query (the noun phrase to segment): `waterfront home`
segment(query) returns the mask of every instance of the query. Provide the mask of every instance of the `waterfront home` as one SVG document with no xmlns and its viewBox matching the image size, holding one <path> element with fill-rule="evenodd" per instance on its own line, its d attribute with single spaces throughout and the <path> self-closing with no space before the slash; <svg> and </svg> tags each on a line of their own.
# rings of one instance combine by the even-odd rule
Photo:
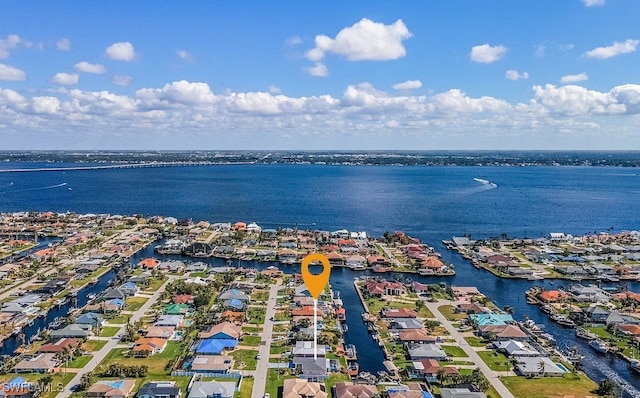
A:
<svg viewBox="0 0 640 398">
<path fill-rule="evenodd" d="M 406 330 L 400 330 L 398 333 L 398 341 L 405 343 L 435 343 L 437 340 L 437 338 L 428 334 L 426 330 L 422 329 L 408 329 Z"/>
<path fill-rule="evenodd" d="M 495 348 L 499 351 L 504 353 L 509 357 L 529 357 L 540 356 L 540 353 L 536 350 L 529 344 L 522 341 L 510 340 L 503 341 L 498 341 L 493 344 Z"/>
<path fill-rule="evenodd" d="M 176 327 L 176 328 L 182 324 L 183 319 L 183 315 L 162 315 L 154 322 L 154 326 L 169 326 Z"/>
<path fill-rule="evenodd" d="M 539 299 L 547 303 L 553 303 L 566 300 L 570 296 L 566 292 L 558 290 L 543 290 L 538 296 Z"/>
<path fill-rule="evenodd" d="M 292 355 L 295 357 L 314 357 L 314 341 L 296 341 L 294 348 L 293 346 Z M 316 353 L 318 357 L 326 357 L 326 346 L 318 343 Z"/>
<path fill-rule="evenodd" d="M 219 299 L 222 300 L 230 300 L 234 299 L 242 301 L 249 301 L 249 296 L 245 293 L 237 289 L 230 289 L 220 294 Z"/>
<path fill-rule="evenodd" d="M 549 358 L 540 356 L 538 357 L 518 357 L 516 363 L 515 368 L 518 373 L 524 376 L 529 377 L 549 376 L 562 377 L 566 371 L 561 368 Z"/>
<path fill-rule="evenodd" d="M 496 335 L 496 341 L 507 341 L 511 340 L 526 341 L 528 338 L 527 334 L 519 327 L 511 324 L 503 326 L 502 330 L 494 332 Z"/>
<path fill-rule="evenodd" d="M 471 322 L 478 327 L 481 326 L 493 325 L 496 326 L 505 325 L 508 323 L 514 323 L 513 317 L 509 314 L 485 313 L 480 314 L 469 314 L 468 317 Z"/>
<path fill-rule="evenodd" d="M 465 302 L 460 302 L 462 303 L 458 303 L 454 309 L 455 313 L 470 314 L 475 314 L 486 313 L 487 309 L 474 302 L 469 303 Z"/>
<path fill-rule="evenodd" d="M 121 379 L 119 380 L 102 380 L 95 383 L 87 390 L 85 394 L 87 398 L 126 398 L 132 395 L 132 392 L 136 382 L 136 379 Z"/>
<path fill-rule="evenodd" d="M 487 398 L 486 394 L 482 392 L 473 392 L 466 388 L 440 388 L 440 394 L 441 398 Z"/>
<path fill-rule="evenodd" d="M 295 250 L 285 248 L 278 251 L 277 258 L 278 261 L 285 264 L 289 263 L 293 263 L 297 261 L 298 259 L 298 254 Z"/>
<path fill-rule="evenodd" d="M 81 340 L 77 338 L 61 338 L 52 343 L 45 344 L 40 347 L 37 351 L 37 353 L 61 353 L 67 351 L 73 351 L 81 344 Z"/>
<path fill-rule="evenodd" d="M 374 398 L 379 393 L 375 385 L 359 383 L 347 382 L 340 382 L 335 384 L 334 389 L 332 396 L 336 398 Z"/>
<path fill-rule="evenodd" d="M 194 262 L 196 263 L 191 263 L 186 265 L 185 268 L 185 272 L 205 272 L 208 270 L 208 266 L 206 263 L 202 262 Z"/>
<path fill-rule="evenodd" d="M 311 305 L 307 305 L 300 308 L 296 308 L 291 311 L 291 315 L 294 317 L 311 317 L 311 319 L 314 315 L 314 307 Z M 321 310 L 316 308 L 315 312 L 316 316 L 321 320 L 322 320 L 323 314 Z"/>
<path fill-rule="evenodd" d="M 192 384 L 187 398 L 233 398 L 236 388 L 236 381 L 213 381 L 197 381 Z"/>
<path fill-rule="evenodd" d="M 157 338 L 145 337 L 139 339 L 134 342 L 133 352 L 134 356 L 139 357 L 145 357 L 156 354 L 161 353 L 165 349 L 167 344 L 167 340 L 162 338 Z"/>
<path fill-rule="evenodd" d="M 226 310 L 221 313 L 217 315 L 217 317 L 220 321 L 239 322 L 243 322 L 246 316 L 247 315 L 243 312 L 239 312 L 235 311 Z"/>
<path fill-rule="evenodd" d="M 329 371 L 329 359 L 323 357 L 315 359 L 312 357 L 294 356 L 293 361 L 298 377 L 315 382 L 323 382 L 328 377 Z"/>
<path fill-rule="evenodd" d="M 196 349 L 196 353 L 202 355 L 218 355 L 226 350 L 230 349 L 234 349 L 238 344 L 238 340 L 234 339 L 206 339 L 201 341 L 198 345 Z"/>
<path fill-rule="evenodd" d="M 582 302 L 603 303 L 607 303 L 612 299 L 612 295 L 594 285 L 585 286 L 578 284 L 570 286 L 570 292 L 573 296 L 572 299 L 576 301 Z"/>
<path fill-rule="evenodd" d="M 242 334 L 242 329 L 239 325 L 228 322 L 223 322 L 218 324 L 211 326 L 208 331 L 202 331 L 198 333 L 198 338 L 203 339 L 233 339 L 238 340 Z"/>
<path fill-rule="evenodd" d="M 427 381 L 431 383 L 437 382 L 439 381 L 437 377 L 440 370 L 442 369 L 447 376 L 451 376 L 459 374 L 458 368 L 447 366 L 441 367 L 437 360 L 433 359 L 422 359 L 418 361 L 413 361 L 411 366 L 406 369 L 410 375 L 420 377 Z"/>
<path fill-rule="evenodd" d="M 282 398 L 327 398 L 328 396 L 325 385 L 317 382 L 310 382 L 304 379 L 296 378 L 284 379 Z"/>
<path fill-rule="evenodd" d="M 617 330 L 628 336 L 632 336 L 637 338 L 640 337 L 640 325 L 623 324 L 619 324 L 615 326 L 616 330 Z"/>
<path fill-rule="evenodd" d="M 92 325 L 72 324 L 66 326 L 62 329 L 54 330 L 50 333 L 50 339 L 71 338 L 76 338 L 85 339 L 93 334 L 91 331 Z"/>
<path fill-rule="evenodd" d="M 405 345 L 409 356 L 413 360 L 425 359 L 446 360 L 448 355 L 436 344 L 423 343 L 409 343 Z"/>
<path fill-rule="evenodd" d="M 234 362 L 233 357 L 222 355 L 196 355 L 193 359 L 190 365 L 190 370 L 197 373 L 212 374 L 210 373 L 224 374 L 228 373 L 230 369 L 232 369 Z"/>
<path fill-rule="evenodd" d="M 617 311 L 612 311 L 607 317 L 605 320 L 605 325 L 608 326 L 613 326 L 626 323 L 626 319 Z"/>
<path fill-rule="evenodd" d="M 420 383 L 411 382 L 407 382 L 407 383 L 395 386 L 386 386 L 386 392 L 389 398 L 424 398 L 426 393 L 429 397 L 431 395 L 425 386 L 424 389 Z"/>
<path fill-rule="evenodd" d="M 413 329 L 422 329 L 423 327 L 422 321 L 416 318 L 390 318 L 386 319 L 388 326 L 389 331 L 395 331 Z"/>
<path fill-rule="evenodd" d="M 412 282 L 410 285 L 412 291 L 417 294 L 426 293 L 430 290 L 427 284 L 423 284 L 419 282 Z"/>
<path fill-rule="evenodd" d="M 83 311 L 90 312 L 111 313 L 120 311 L 124 305 L 124 299 L 112 299 L 110 300 L 102 301 L 98 303 L 86 305 L 83 309 Z"/>
<path fill-rule="evenodd" d="M 81 315 L 76 318 L 75 323 L 82 325 L 99 326 L 103 326 L 106 322 L 100 314 L 92 312 L 88 312 Z"/>
<path fill-rule="evenodd" d="M 171 273 L 178 273 L 184 270 L 185 266 L 183 261 L 175 260 L 171 260 L 167 261 L 162 261 L 157 267 L 158 270 L 163 271 L 167 271 Z"/>
<path fill-rule="evenodd" d="M 148 270 L 156 268 L 161 262 L 160 260 L 153 258 L 146 258 L 144 259 L 139 261 L 137 265 L 142 268 Z"/>
<path fill-rule="evenodd" d="M 370 280 L 366 281 L 365 286 L 365 292 L 371 297 L 381 297 L 384 295 L 391 295 L 395 296 L 402 295 L 406 295 L 407 291 L 405 286 L 401 283 L 397 282 L 389 282 L 383 279 L 379 281 L 375 280 Z"/>
<path fill-rule="evenodd" d="M 453 296 L 459 300 L 462 299 L 469 299 L 475 297 L 481 296 L 481 294 L 477 288 L 472 286 L 472 287 L 455 286 L 451 286 Z"/>
<path fill-rule="evenodd" d="M 175 335 L 175 327 L 171 326 L 151 326 L 146 329 L 144 333 L 145 337 L 150 338 L 172 339 Z"/>
<path fill-rule="evenodd" d="M 29 373 L 33 372 L 38 373 L 50 373 L 54 371 L 58 364 L 57 355 L 52 353 L 43 353 L 32 357 L 23 359 L 17 364 L 13 367 L 13 371 L 20 373 Z"/>
<path fill-rule="evenodd" d="M 175 381 L 162 381 L 160 382 L 149 382 L 141 386 L 137 394 L 137 398 L 181 398 L 181 389 L 175 385 Z"/>
<path fill-rule="evenodd" d="M 586 318 L 586 320 L 592 323 L 605 323 L 606 319 L 609 317 L 610 311 L 607 310 L 598 306 L 593 305 L 582 312 Z"/>
</svg>

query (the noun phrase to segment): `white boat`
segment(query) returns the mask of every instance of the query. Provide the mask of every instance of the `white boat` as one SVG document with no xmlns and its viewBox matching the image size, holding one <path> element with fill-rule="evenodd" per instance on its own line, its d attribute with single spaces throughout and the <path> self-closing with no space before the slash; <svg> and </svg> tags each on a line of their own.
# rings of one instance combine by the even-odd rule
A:
<svg viewBox="0 0 640 398">
<path fill-rule="evenodd" d="M 640 361 L 634 359 L 630 361 L 628 366 L 630 370 L 631 370 L 636 373 L 640 373 Z"/>
<path fill-rule="evenodd" d="M 600 339 L 596 339 L 589 342 L 588 345 L 595 350 L 601 353 L 605 353 L 605 354 L 609 351 L 610 347 L 609 344 L 604 341 Z"/>
</svg>

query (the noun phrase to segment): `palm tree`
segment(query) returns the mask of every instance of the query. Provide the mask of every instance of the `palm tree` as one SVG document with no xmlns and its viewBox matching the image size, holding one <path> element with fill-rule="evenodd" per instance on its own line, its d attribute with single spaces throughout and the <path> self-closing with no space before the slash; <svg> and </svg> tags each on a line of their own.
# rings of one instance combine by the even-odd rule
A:
<svg viewBox="0 0 640 398">
<path fill-rule="evenodd" d="M 545 362 L 542 360 L 541 359 L 538 363 L 538 373 L 542 375 L 542 377 L 545 377 L 546 372 L 545 371 Z"/>
</svg>

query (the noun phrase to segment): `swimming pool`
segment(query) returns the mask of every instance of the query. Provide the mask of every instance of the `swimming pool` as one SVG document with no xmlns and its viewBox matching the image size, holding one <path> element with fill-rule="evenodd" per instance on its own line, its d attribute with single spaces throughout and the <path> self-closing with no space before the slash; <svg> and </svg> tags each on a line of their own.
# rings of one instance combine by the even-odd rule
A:
<svg viewBox="0 0 640 398">
<path fill-rule="evenodd" d="M 555 365 L 563 371 L 567 373 L 570 371 L 561 363 L 555 363 Z"/>
</svg>

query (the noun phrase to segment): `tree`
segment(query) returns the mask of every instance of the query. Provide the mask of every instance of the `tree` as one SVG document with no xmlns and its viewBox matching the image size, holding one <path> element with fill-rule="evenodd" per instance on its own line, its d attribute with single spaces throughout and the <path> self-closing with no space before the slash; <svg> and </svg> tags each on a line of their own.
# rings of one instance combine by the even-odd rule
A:
<svg viewBox="0 0 640 398">
<path fill-rule="evenodd" d="M 594 392 L 599 395 L 608 396 L 615 396 L 618 389 L 618 385 L 612 380 L 608 379 L 604 379 L 606 380 L 603 380 L 598 383 L 598 387 Z"/>
<path fill-rule="evenodd" d="M 542 360 L 541 359 L 538 363 L 538 372 L 543 378 L 546 374 L 545 369 L 545 362 Z"/>
<path fill-rule="evenodd" d="M 94 382 L 94 376 L 93 372 L 86 372 L 81 378 L 80 383 L 78 389 L 82 391 L 89 389 Z"/>
</svg>

